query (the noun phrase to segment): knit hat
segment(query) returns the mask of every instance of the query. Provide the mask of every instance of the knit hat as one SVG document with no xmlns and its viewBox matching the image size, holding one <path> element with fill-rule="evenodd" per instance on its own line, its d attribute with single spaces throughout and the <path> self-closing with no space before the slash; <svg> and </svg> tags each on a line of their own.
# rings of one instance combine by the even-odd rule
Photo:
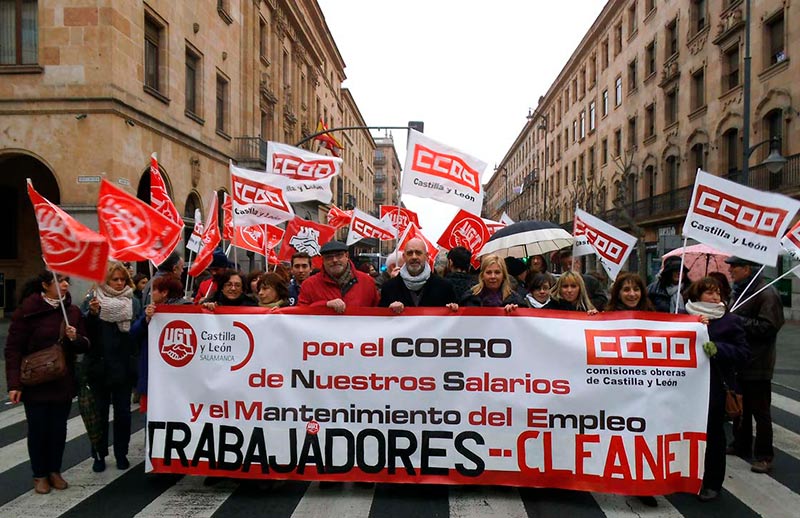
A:
<svg viewBox="0 0 800 518">
<path fill-rule="evenodd" d="M 527 267 L 523 261 L 517 258 L 513 257 L 506 257 L 505 262 L 509 275 L 515 277 L 521 274 L 526 271 Z"/>
</svg>

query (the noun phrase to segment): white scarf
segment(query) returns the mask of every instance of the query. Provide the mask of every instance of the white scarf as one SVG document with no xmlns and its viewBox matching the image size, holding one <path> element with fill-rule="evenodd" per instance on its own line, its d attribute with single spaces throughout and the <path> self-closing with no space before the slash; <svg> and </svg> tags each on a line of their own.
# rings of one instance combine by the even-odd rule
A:
<svg viewBox="0 0 800 518">
<path fill-rule="evenodd" d="M 60 304 L 60 299 L 55 299 L 47 297 L 43 292 L 41 295 L 44 301 L 48 304 L 55 308 L 59 306 Z"/>
<path fill-rule="evenodd" d="M 711 320 L 719 319 L 725 314 L 726 308 L 725 304 L 721 302 L 717 303 L 701 302 L 694 302 L 690 301 L 684 306 L 688 314 L 699 316 L 704 316 Z"/>
<path fill-rule="evenodd" d="M 400 271 L 400 275 L 406 286 L 409 290 L 415 292 L 421 290 L 431 275 L 431 270 L 429 264 L 425 261 L 422 272 L 415 276 L 412 276 L 408 270 L 406 265 L 403 266 Z"/>
<path fill-rule="evenodd" d="M 117 291 L 106 284 L 98 285 L 95 295 L 100 303 L 100 311 L 99 318 L 103 321 L 112 323 L 116 323 L 120 331 L 125 332 L 129 332 L 133 315 L 133 308 L 132 297 L 133 291 L 131 287 L 127 286 L 122 291 Z"/>
<path fill-rule="evenodd" d="M 550 298 L 548 295 L 548 300 L 543 303 L 541 303 L 535 299 L 532 295 L 528 294 L 526 296 L 527 301 L 528 301 L 532 308 L 540 309 L 550 302 Z"/>
</svg>

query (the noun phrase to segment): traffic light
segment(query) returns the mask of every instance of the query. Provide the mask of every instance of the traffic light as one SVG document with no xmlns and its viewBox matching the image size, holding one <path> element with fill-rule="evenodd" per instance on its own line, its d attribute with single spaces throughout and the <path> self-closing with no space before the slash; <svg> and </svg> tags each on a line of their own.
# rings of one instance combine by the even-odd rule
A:
<svg viewBox="0 0 800 518">
<path fill-rule="evenodd" d="M 408 128 L 417 131 L 421 133 L 424 133 L 424 122 L 422 121 L 409 121 L 408 124 Z"/>
</svg>

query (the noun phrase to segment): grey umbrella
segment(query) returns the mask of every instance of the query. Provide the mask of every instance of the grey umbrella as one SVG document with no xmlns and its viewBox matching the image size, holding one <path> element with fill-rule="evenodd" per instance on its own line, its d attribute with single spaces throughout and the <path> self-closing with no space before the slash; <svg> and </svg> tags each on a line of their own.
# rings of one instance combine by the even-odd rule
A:
<svg viewBox="0 0 800 518">
<path fill-rule="evenodd" d="M 497 231 L 485 244 L 477 255 L 481 256 L 495 253 L 501 257 L 515 257 L 522 258 L 537 255 L 541 255 L 573 245 L 574 239 L 571 234 L 556 224 L 546 221 L 529 220 L 518 222 L 507 226 Z"/>
</svg>

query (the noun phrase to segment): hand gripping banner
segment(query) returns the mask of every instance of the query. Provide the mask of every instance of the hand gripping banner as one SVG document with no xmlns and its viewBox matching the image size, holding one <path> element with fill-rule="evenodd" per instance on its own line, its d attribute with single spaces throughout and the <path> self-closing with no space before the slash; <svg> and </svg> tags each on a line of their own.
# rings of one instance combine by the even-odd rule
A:
<svg viewBox="0 0 800 518">
<path fill-rule="evenodd" d="M 702 485 L 708 404 L 709 362 L 700 345 L 708 339 L 706 328 L 695 317 L 629 312 L 589 317 L 581 313 L 519 309 L 510 317 L 500 308 L 464 308 L 453 314 L 446 308 L 408 309 L 398 317 L 385 308 L 351 310 L 343 315 L 295 307 L 276 314 L 261 308 L 224 308 L 213 315 L 194 307 L 162 306 L 153 317 L 149 329 L 149 373 L 146 472 L 247 478 L 453 484 L 480 484 L 560 488 L 638 495 L 661 495 L 676 492 L 697 493 Z"/>
</svg>

